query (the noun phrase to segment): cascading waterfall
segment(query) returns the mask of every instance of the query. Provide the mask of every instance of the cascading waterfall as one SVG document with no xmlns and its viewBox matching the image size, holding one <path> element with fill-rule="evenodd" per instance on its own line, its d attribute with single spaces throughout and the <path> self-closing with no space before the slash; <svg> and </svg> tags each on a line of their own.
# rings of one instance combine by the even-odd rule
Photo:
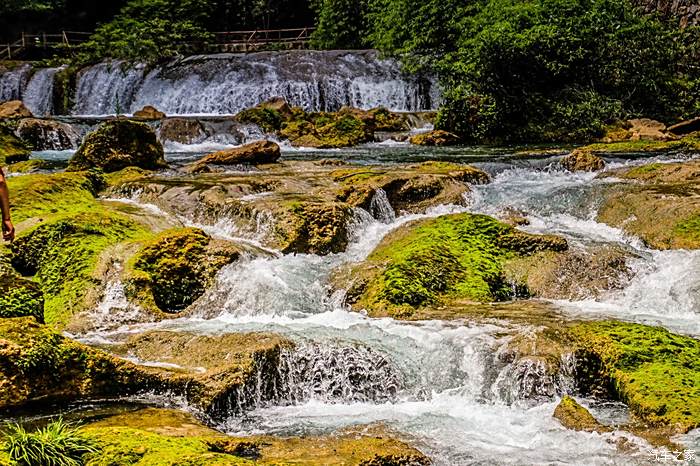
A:
<svg viewBox="0 0 700 466">
<path fill-rule="evenodd" d="M 102 62 L 79 71 L 73 115 L 103 115 L 134 112 L 147 105 L 152 105 L 169 115 L 196 114 L 233 114 L 273 97 L 283 96 L 291 105 L 300 106 L 309 111 L 336 111 L 345 105 L 366 109 L 382 106 L 397 111 L 412 111 L 431 110 L 437 107 L 441 94 L 434 78 L 403 73 L 398 62 L 391 59 L 381 59 L 375 51 L 289 51 L 246 54 L 226 54 L 191 57 L 153 68 L 119 61 Z M 0 100 L 30 99 L 40 115 L 45 114 L 53 86 L 40 84 L 55 74 L 55 68 L 38 71 L 27 88 L 27 80 L 30 70 L 28 66 L 0 73 Z"/>
<path fill-rule="evenodd" d="M 11 100 L 21 100 L 31 71 L 31 65 L 23 65 L 13 69 L 5 71 L 0 70 L 0 102 Z"/>
<path fill-rule="evenodd" d="M 43 116 L 53 114 L 53 100 L 54 78 L 57 73 L 63 68 L 44 68 L 36 71 L 32 76 L 22 94 L 22 99 L 24 103 L 34 116 Z"/>
<path fill-rule="evenodd" d="M 396 214 L 390 203 L 386 193 L 382 188 L 378 188 L 375 192 L 370 204 L 370 211 L 375 218 L 384 223 L 392 223 L 396 218 Z"/>
</svg>

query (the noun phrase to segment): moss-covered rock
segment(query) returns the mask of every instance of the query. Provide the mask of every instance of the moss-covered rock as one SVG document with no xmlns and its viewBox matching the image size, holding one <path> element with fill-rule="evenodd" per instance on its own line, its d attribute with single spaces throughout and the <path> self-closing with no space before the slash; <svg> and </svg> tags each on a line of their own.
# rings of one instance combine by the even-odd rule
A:
<svg viewBox="0 0 700 466">
<path fill-rule="evenodd" d="M 39 172 L 39 171 L 48 169 L 52 166 L 50 163 L 44 160 L 38 159 L 25 160 L 27 161 L 16 162 L 11 164 L 6 167 L 6 172 L 9 174 L 27 174 Z"/>
<path fill-rule="evenodd" d="M 183 310 L 201 296 L 212 282 L 216 274 L 223 266 L 236 260 L 240 254 L 239 249 L 232 243 L 214 240 L 201 230 L 194 228 L 167 230 L 146 243 L 130 261 L 130 267 L 133 271 L 127 282 L 127 294 L 137 298 L 142 305 L 154 304 L 160 311 L 171 313 Z"/>
<path fill-rule="evenodd" d="M 569 396 L 564 396 L 555 409 L 553 416 L 565 427 L 572 430 L 591 432 L 606 432 L 611 430 L 600 424 L 587 409 L 580 405 L 576 400 Z"/>
<path fill-rule="evenodd" d="M 148 124 L 125 120 L 114 120 L 103 124 L 95 131 L 87 135 L 80 147 L 71 160 L 68 167 L 68 171 L 77 171 L 95 168 L 100 168 L 107 172 L 113 172 L 131 166 L 152 170 L 166 167 L 162 145 L 158 141 L 155 133 Z"/>
<path fill-rule="evenodd" d="M 359 427 L 326 436 L 284 437 L 265 436 L 229 437 L 203 426 L 190 415 L 170 410 L 143 409 L 129 414 L 113 416 L 86 426 L 83 430 L 84 434 L 94 439 L 102 446 L 102 450 L 87 462 L 87 466 L 142 465 L 164 466 L 175 464 L 223 466 L 228 465 L 273 465 L 292 464 L 321 465 L 338 464 L 354 466 L 382 465 L 387 466 L 427 465 L 431 462 L 417 450 L 393 438 L 379 428 Z"/>
<path fill-rule="evenodd" d="M 663 328 L 613 321 L 580 323 L 569 330 L 577 347 L 576 356 L 578 362 L 577 379 L 584 394 L 608 394 L 626 403 L 637 418 L 651 426 L 668 425 L 678 432 L 684 432 L 700 426 L 700 342 L 692 337 L 676 335 Z"/>
<path fill-rule="evenodd" d="M 0 165 L 19 162 L 28 160 L 31 154 L 26 145 L 7 128 L 0 125 Z"/>
<path fill-rule="evenodd" d="M 283 212 L 275 226 L 275 231 L 281 246 L 281 251 L 285 253 L 309 253 L 323 255 L 345 251 L 348 243 L 348 235 L 347 226 L 352 214 L 350 207 L 343 203 L 291 202 L 288 209 Z"/>
<path fill-rule="evenodd" d="M 248 124 L 253 124 L 258 126 L 265 132 L 270 134 L 274 133 L 282 128 L 283 118 L 279 111 L 273 108 L 268 108 L 264 106 L 258 106 L 252 108 L 243 110 L 236 115 L 235 118 L 238 122 Z"/>
<path fill-rule="evenodd" d="M 8 271 L 4 272 L 0 269 L 0 318 L 6 318 L 32 316 L 39 322 L 44 322 L 44 300 L 43 293 L 38 284 L 32 281 L 27 280 Z"/>
<path fill-rule="evenodd" d="M 562 251 L 568 249 L 565 239 L 553 236 L 541 236 L 524 233 L 484 215 L 456 214 L 411 223 L 389 234 L 370 255 L 365 263 L 359 264 L 355 271 L 348 297 L 354 307 L 368 310 L 374 315 L 411 316 L 416 309 L 428 305 L 434 305 L 453 299 L 460 299 L 478 302 L 490 302 L 512 298 L 513 286 L 504 279 L 503 266 L 510 259 L 545 251 Z"/>
<path fill-rule="evenodd" d="M 460 144 L 460 138 L 456 135 L 443 130 L 433 130 L 428 132 L 422 133 L 412 136 L 409 140 L 411 144 L 423 146 L 452 146 Z"/>
<path fill-rule="evenodd" d="M 664 141 L 658 140 L 637 140 L 606 143 L 596 143 L 580 148 L 580 150 L 587 151 L 595 154 L 634 153 L 654 153 L 677 152 L 696 152 L 700 151 L 700 133 L 692 133 L 680 139 L 668 140 Z"/>
<path fill-rule="evenodd" d="M 604 194 L 604 200 L 598 212 L 598 220 L 624 230 L 641 238 L 651 247 L 658 249 L 700 249 L 700 186 L 697 182 L 700 171 L 700 164 L 696 160 L 680 163 L 664 164 L 654 163 L 632 168 L 611 172 L 616 176 L 637 181 L 638 183 L 618 184 L 609 188 Z"/>
<path fill-rule="evenodd" d="M 597 171 L 602 170 L 605 166 L 604 160 L 589 151 L 578 149 L 572 152 L 561 160 L 562 166 L 566 169 L 573 172 L 578 171 Z"/>
<path fill-rule="evenodd" d="M 44 222 L 21 233 L 12 246 L 13 255 L 12 262 L 15 268 L 26 276 L 33 276 L 45 295 L 45 317 L 47 322 L 61 326 L 66 324 L 74 313 L 94 304 L 99 297 L 102 281 L 93 273 L 104 250 L 121 242 L 135 239 L 147 234 L 147 230 L 126 216 L 95 205 L 95 209 L 72 214 L 65 213 Z"/>
<path fill-rule="evenodd" d="M 34 318 L 25 317 L 0 319 L 0 408 L 14 407 L 39 402 L 81 399 L 99 397 L 124 395 L 154 386 L 153 379 L 130 363 L 118 359 L 65 338 L 50 328 L 37 323 Z"/>
</svg>

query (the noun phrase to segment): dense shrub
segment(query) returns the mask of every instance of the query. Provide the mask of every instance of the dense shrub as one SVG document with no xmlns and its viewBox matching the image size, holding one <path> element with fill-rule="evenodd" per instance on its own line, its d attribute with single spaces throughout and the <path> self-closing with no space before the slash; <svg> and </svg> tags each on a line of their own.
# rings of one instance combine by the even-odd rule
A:
<svg viewBox="0 0 700 466">
<path fill-rule="evenodd" d="M 96 453 L 98 449 L 93 441 L 83 436 L 77 428 L 71 426 L 59 418 L 58 420 L 51 422 L 44 427 L 34 432 L 29 432 L 19 425 L 11 424 L 5 427 L 5 443 L 4 448 L 14 462 L 20 466 L 79 466 L 84 464 L 83 456 L 90 453 Z"/>
</svg>

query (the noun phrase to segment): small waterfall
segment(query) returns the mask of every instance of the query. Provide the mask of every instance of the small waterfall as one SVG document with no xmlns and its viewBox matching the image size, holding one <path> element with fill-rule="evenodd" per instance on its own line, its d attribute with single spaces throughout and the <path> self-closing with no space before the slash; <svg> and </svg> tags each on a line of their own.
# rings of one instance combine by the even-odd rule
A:
<svg viewBox="0 0 700 466">
<path fill-rule="evenodd" d="M 3 72 L 0 68 L 0 102 L 11 100 L 21 100 L 31 70 L 31 65 L 22 65 L 22 66 Z"/>
<path fill-rule="evenodd" d="M 147 105 L 152 105 L 169 115 L 196 114 L 233 114 L 275 96 L 282 96 L 292 105 L 302 107 L 309 111 L 336 111 L 344 105 L 367 109 L 382 106 L 398 111 L 418 111 L 435 109 L 439 99 L 439 89 L 433 79 L 404 74 L 398 61 L 379 58 L 376 51 L 291 51 L 247 54 L 226 54 L 191 57 L 155 68 L 148 72 L 145 65 L 131 65 L 118 61 L 100 63 L 81 72 L 78 81 L 74 114 L 87 115 L 113 114 L 119 106 L 123 112 L 133 112 Z"/>
<path fill-rule="evenodd" d="M 374 218 L 383 223 L 389 224 L 396 220 L 396 214 L 390 203 L 386 193 L 382 188 L 378 188 L 375 192 L 370 204 L 370 211 Z"/>
<path fill-rule="evenodd" d="M 45 68 L 36 71 L 32 76 L 27 85 L 22 97 L 24 103 L 35 116 L 40 116 L 51 115 L 53 112 L 53 100 L 54 78 L 57 72 L 63 68 Z"/>
</svg>

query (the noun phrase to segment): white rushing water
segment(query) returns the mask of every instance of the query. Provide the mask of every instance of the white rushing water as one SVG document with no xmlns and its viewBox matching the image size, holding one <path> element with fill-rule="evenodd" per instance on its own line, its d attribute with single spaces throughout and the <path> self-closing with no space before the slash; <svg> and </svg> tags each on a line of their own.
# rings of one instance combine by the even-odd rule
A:
<svg viewBox="0 0 700 466">
<path fill-rule="evenodd" d="M 574 247 L 609 243 L 631 251 L 633 278 L 625 288 L 590 300 L 554 302 L 565 312 L 647 322 L 691 334 L 700 334 L 697 316 L 700 297 L 700 254 L 696 251 L 651 251 L 641 241 L 595 220 L 600 189 L 615 179 L 595 179 L 595 174 L 574 174 L 542 166 L 502 165 L 493 170 L 493 183 L 474 187 L 470 207 L 441 206 L 421 215 L 397 215 L 380 191 L 371 202 L 372 213 L 356 209 L 348 251 L 323 257 L 309 254 L 283 254 L 252 255 L 221 270 L 214 285 L 194 305 L 190 317 L 83 335 L 85 341 L 103 341 L 126 332 L 138 332 L 155 328 L 209 334 L 257 331 L 277 332 L 293 339 L 298 347 L 284 356 L 282 396 L 274 402 L 256 403 L 243 417 L 237 412 L 218 420 L 218 427 L 235 436 L 256 433 L 299 435 L 332 432 L 340 428 L 378 422 L 431 456 L 436 465 L 535 464 L 610 465 L 649 464 L 649 444 L 620 430 L 605 434 L 574 432 L 563 427 L 551 416 L 561 394 L 572 393 L 571 358 L 563 358 L 559 374 L 548 374 L 541 362 L 508 358 L 508 342 L 515 336 L 531 335 L 535 328 L 501 322 L 473 324 L 441 321 L 403 322 L 388 318 L 373 319 L 345 308 L 340 293 L 331 294 L 330 276 L 339 266 L 364 260 L 388 232 L 411 220 L 470 210 L 495 215 L 507 207 L 523 211 L 531 222 L 526 230 L 564 235 Z M 261 228 L 242 233 L 232 221 L 222 218 L 200 226 L 215 236 L 263 242 L 268 222 L 261 220 Z M 620 406 L 589 406 L 599 419 L 614 419 Z M 124 306 L 116 284 L 101 311 L 108 305 Z M 617 444 L 625 437 L 631 449 L 618 449 Z M 159 215 L 168 215 L 153 206 L 144 206 Z M 127 201 L 140 205 L 137 193 Z M 693 434 L 680 440 L 695 444 Z M 189 219 L 178 217 L 177 222 L 196 224 Z"/>
<path fill-rule="evenodd" d="M 435 79 L 405 74 L 396 60 L 380 58 L 376 51 L 289 51 L 243 54 L 225 54 L 190 57 L 155 67 L 117 61 L 103 62 L 80 70 L 75 97 L 74 115 L 108 115 L 118 113 L 132 113 L 150 104 L 169 115 L 224 115 L 233 114 L 273 97 L 283 96 L 291 105 L 300 106 L 309 111 L 336 111 L 345 106 L 368 109 L 381 106 L 398 111 L 417 111 L 437 109 L 440 93 Z M 0 70 L 0 101 L 14 99 L 29 100 L 39 116 L 45 114 L 51 101 L 52 79 L 57 69 L 38 70 L 28 83 L 29 66 L 4 72 Z"/>
<path fill-rule="evenodd" d="M 22 94 L 22 99 L 24 103 L 34 116 L 45 116 L 54 114 L 53 106 L 54 76 L 63 68 L 45 68 L 35 71 Z"/>
</svg>

